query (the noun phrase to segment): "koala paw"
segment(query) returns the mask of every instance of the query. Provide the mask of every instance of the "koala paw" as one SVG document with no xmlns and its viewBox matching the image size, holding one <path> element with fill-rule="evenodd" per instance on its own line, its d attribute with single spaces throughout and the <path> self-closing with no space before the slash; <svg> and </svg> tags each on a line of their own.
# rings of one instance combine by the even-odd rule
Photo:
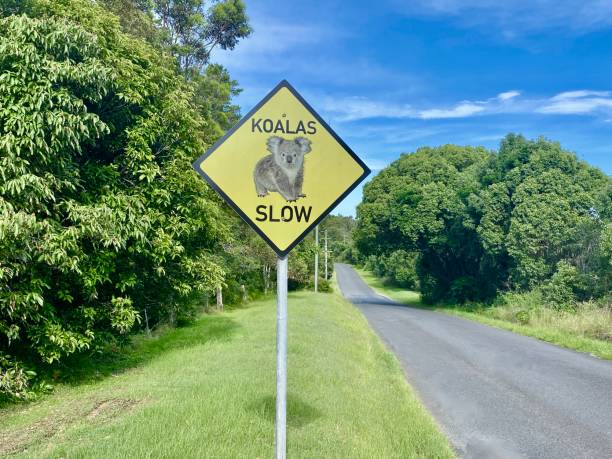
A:
<svg viewBox="0 0 612 459">
<path fill-rule="evenodd" d="M 259 192 L 258 197 L 264 197 L 268 195 L 268 193 L 260 193 Z"/>
<path fill-rule="evenodd" d="M 305 197 L 308 195 L 304 194 L 300 194 L 299 193 L 298 198 Z"/>
</svg>

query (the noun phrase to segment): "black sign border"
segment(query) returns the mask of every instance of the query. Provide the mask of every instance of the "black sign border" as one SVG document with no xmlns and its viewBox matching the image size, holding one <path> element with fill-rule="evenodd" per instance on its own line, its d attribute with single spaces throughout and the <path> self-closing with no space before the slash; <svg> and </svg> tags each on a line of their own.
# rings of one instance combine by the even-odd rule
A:
<svg viewBox="0 0 612 459">
<path fill-rule="evenodd" d="M 305 100 L 287 80 L 283 80 L 271 91 L 233 127 L 200 157 L 192 165 L 196 171 L 240 216 L 258 235 L 263 238 L 280 258 L 285 258 L 294 247 L 305 238 L 308 233 L 316 226 L 351 192 L 371 173 L 370 169 Z M 271 98 L 282 88 L 287 88 L 305 107 L 311 114 L 333 137 L 363 169 L 362 175 L 338 198 L 284 250 L 279 249 L 266 235 L 238 206 L 201 168 L 201 164 L 222 144 L 251 117 Z"/>
</svg>

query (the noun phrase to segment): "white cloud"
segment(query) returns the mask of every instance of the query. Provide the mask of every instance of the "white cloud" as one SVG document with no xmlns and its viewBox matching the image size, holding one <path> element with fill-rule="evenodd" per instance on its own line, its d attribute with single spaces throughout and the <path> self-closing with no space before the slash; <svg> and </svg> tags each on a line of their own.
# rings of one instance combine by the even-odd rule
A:
<svg viewBox="0 0 612 459">
<path fill-rule="evenodd" d="M 340 121 L 351 121 L 374 118 L 405 119 L 421 119 L 425 120 L 463 118 L 500 114 L 508 114 L 533 113 L 552 115 L 593 115 L 604 114 L 608 119 L 612 111 L 612 91 L 579 90 L 563 92 L 547 98 L 526 98 L 517 90 L 503 92 L 484 100 L 465 100 L 449 106 L 439 107 L 425 107 L 421 108 L 406 104 L 389 101 L 373 100 L 361 97 L 348 98 L 343 100 L 327 100 L 322 107 Z"/>
<path fill-rule="evenodd" d="M 322 106 L 325 111 L 336 114 L 339 119 L 343 121 L 347 121 L 372 118 L 412 118 L 417 114 L 410 105 L 391 104 L 381 101 L 375 101 L 362 97 L 352 97 L 341 100 L 328 99 L 323 102 Z"/>
<path fill-rule="evenodd" d="M 560 93 L 551 98 L 548 103 L 538 108 L 536 112 L 547 114 L 572 114 L 579 115 L 590 114 L 601 111 L 608 112 L 612 110 L 612 92 L 608 91 L 599 91 L 579 90 Z"/>
<path fill-rule="evenodd" d="M 412 0 L 408 3 L 404 0 L 389 0 L 398 12 L 413 16 L 449 17 L 462 27 L 477 28 L 490 30 L 506 39 L 513 40 L 522 36 L 557 30 L 561 30 L 576 34 L 582 34 L 612 26 L 612 2 L 608 0 L 450 0 Z"/>
<path fill-rule="evenodd" d="M 327 111 L 335 114 L 340 121 L 348 121 L 372 118 L 398 118 L 433 119 L 465 118 L 493 110 L 501 104 L 511 104 L 511 100 L 519 95 L 519 91 L 509 91 L 483 101 L 462 101 L 449 107 L 417 108 L 407 104 L 400 104 L 393 102 L 376 101 L 362 97 L 347 98 L 343 100 L 326 100 L 323 104 L 323 108 Z"/>
<path fill-rule="evenodd" d="M 576 98 L 597 96 L 595 97 L 606 97 L 611 95 L 611 91 L 604 91 L 582 90 L 577 90 L 573 91 L 569 91 L 560 93 L 551 98 L 552 101 L 559 100 L 574 99 Z"/>
<path fill-rule="evenodd" d="M 293 50 L 315 45 L 333 37 L 336 31 L 313 25 L 303 25 L 298 23 L 288 24 L 279 22 L 275 23 L 268 20 L 260 21 L 252 19 L 254 32 L 249 38 L 240 42 L 234 50 L 216 50 L 213 56 L 213 60 L 233 70 L 248 70 L 252 69 L 278 71 L 280 67 L 288 67 L 292 62 L 285 57 Z"/>
<path fill-rule="evenodd" d="M 418 118 L 425 119 L 457 118 L 462 118 L 472 116 L 486 110 L 486 103 L 471 102 L 467 101 L 466 102 L 462 102 L 451 108 L 445 109 L 431 109 L 423 110 L 418 112 Z"/>
<path fill-rule="evenodd" d="M 497 95 L 497 98 L 503 101 L 509 100 L 516 97 L 520 96 L 521 92 L 513 90 L 511 91 L 503 92 Z"/>
</svg>

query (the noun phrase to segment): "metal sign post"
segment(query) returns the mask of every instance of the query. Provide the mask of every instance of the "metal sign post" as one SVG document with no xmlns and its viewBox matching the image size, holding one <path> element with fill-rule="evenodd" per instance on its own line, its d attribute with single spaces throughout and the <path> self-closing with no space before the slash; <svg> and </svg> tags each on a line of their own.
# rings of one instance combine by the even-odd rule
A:
<svg viewBox="0 0 612 459">
<path fill-rule="evenodd" d="M 287 289 L 288 267 L 287 257 L 284 258 L 278 257 L 277 262 L 277 383 L 276 406 L 275 455 L 276 459 L 285 459 L 286 455 L 286 411 L 287 373 Z"/>
<path fill-rule="evenodd" d="M 217 142 L 193 163 L 193 167 L 258 234 L 267 242 L 277 255 L 277 382 L 275 447 L 277 459 L 286 459 L 287 329 L 287 303 L 288 253 L 315 228 L 335 206 L 364 180 L 369 173 L 369 169 L 287 81 L 282 81 L 259 103 Z M 316 233 L 317 246 L 315 268 L 315 291 L 318 290 L 318 227 Z"/>
<path fill-rule="evenodd" d="M 318 291 L 318 268 L 319 262 L 318 257 L 319 245 L 318 224 L 315 228 L 315 251 L 314 272 L 314 290 L 316 294 Z"/>
</svg>

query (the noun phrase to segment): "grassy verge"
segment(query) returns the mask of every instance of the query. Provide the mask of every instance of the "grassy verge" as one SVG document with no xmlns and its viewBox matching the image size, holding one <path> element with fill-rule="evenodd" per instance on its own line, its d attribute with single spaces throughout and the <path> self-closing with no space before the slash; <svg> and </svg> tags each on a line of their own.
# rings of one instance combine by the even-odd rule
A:
<svg viewBox="0 0 612 459">
<path fill-rule="evenodd" d="M 525 305 L 525 295 L 514 295 L 514 304 L 511 298 L 508 305 L 490 306 L 479 304 L 451 305 L 439 305 L 428 308 L 458 316 L 546 341 L 566 348 L 588 353 L 601 358 L 612 360 L 612 313 L 609 309 L 593 308 L 586 304 L 581 306 L 576 312 L 557 311 L 532 305 Z M 421 302 L 418 293 L 384 285 L 380 279 L 370 272 L 357 268 L 355 269 L 374 290 L 396 301 L 413 306 L 426 307 Z M 597 339 L 598 335 L 605 339 Z"/>
<path fill-rule="evenodd" d="M 353 267 L 369 286 L 373 288 L 377 292 L 390 298 L 398 302 L 415 306 L 422 306 L 420 295 L 418 292 L 384 284 L 382 279 L 378 277 L 370 271 L 353 266 Z"/>
<path fill-rule="evenodd" d="M 107 362 L 111 369 L 100 368 L 99 377 L 59 386 L 53 393 L 37 402 L 0 409 L 0 454 L 18 457 L 89 458 L 142 457 L 193 458 L 273 458 L 275 375 L 275 300 L 266 298 L 245 308 L 219 314 L 202 316 L 191 326 L 169 331 L 162 336 L 138 339 L 121 364 Z M 411 391 L 395 358 L 386 351 L 358 311 L 336 294 L 318 294 L 303 292 L 289 295 L 288 457 L 363 458 L 406 457 L 439 458 L 454 457 L 447 442 Z"/>
</svg>

